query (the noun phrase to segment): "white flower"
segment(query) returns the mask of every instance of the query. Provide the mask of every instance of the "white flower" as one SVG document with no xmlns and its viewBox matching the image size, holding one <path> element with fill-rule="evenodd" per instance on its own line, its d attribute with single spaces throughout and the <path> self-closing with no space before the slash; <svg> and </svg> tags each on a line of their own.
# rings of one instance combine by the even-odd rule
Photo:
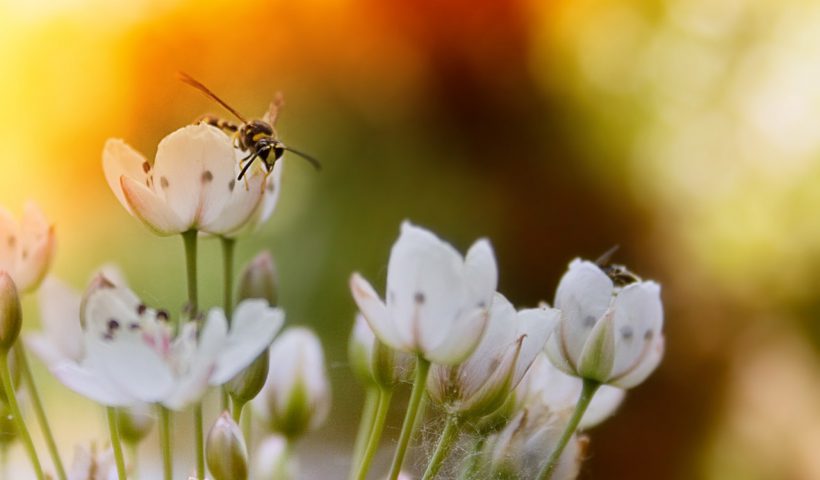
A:
<svg viewBox="0 0 820 480">
<path fill-rule="evenodd" d="M 592 262 L 577 259 L 570 263 L 569 270 L 560 281 L 556 294 L 555 307 L 561 310 L 561 320 L 555 334 L 547 343 L 546 352 L 555 366 L 569 374 L 625 388 L 630 388 L 642 382 L 659 364 L 664 352 L 663 315 L 659 285 L 651 281 L 637 281 L 624 285 L 616 284 L 602 269 Z"/>
<path fill-rule="evenodd" d="M 555 368 L 545 354 L 541 353 L 537 357 L 517 388 L 515 394 L 516 409 L 520 410 L 537 405 L 543 406 L 554 412 L 572 412 L 581 394 L 583 381 L 577 377 L 566 374 Z M 596 426 L 611 416 L 621 404 L 625 396 L 625 390 L 612 386 L 602 385 L 596 392 L 579 424 L 579 429 L 584 430 Z"/>
<path fill-rule="evenodd" d="M 290 480 L 298 478 L 298 468 L 296 455 L 288 455 L 287 438 L 274 434 L 265 438 L 258 447 L 254 456 L 254 478 L 272 480 Z"/>
<path fill-rule="evenodd" d="M 450 413 L 471 417 L 479 417 L 490 413 L 500 407 L 544 347 L 558 320 L 559 311 L 545 307 L 516 311 L 512 304 L 502 295 L 497 293 L 493 300 L 487 328 L 478 346 L 466 361 L 459 365 L 451 367 L 439 365 L 433 365 L 427 384 L 427 390 L 433 400 L 444 405 Z"/>
<path fill-rule="evenodd" d="M 558 444 L 565 427 L 568 423 L 571 412 L 555 412 L 543 406 L 534 406 L 520 411 L 513 418 L 501 431 L 489 437 L 483 452 L 483 468 L 487 470 L 483 475 L 475 478 L 509 478 L 532 479 L 536 478 L 549 455 Z M 555 480 L 571 480 L 578 476 L 586 442 L 583 438 L 574 434 L 567 444 L 558 461 L 557 466 L 551 478 Z"/>
<path fill-rule="evenodd" d="M 319 340 L 311 330 L 301 327 L 291 327 L 279 336 L 270 349 L 268 378 L 262 392 L 254 400 L 256 408 L 269 423 L 273 431 L 280 433 L 292 439 L 317 428 L 325 421 L 330 407 L 330 387 L 324 363 L 324 355 Z"/>
<path fill-rule="evenodd" d="M 115 286 L 104 278 L 99 278 L 84 299 L 82 316 L 85 327 L 83 334 L 85 356 L 79 360 L 67 359 L 51 365 L 52 373 L 70 388 L 102 404 L 110 406 L 128 406 L 140 403 L 159 403 L 176 411 L 199 399 L 209 385 L 220 385 L 228 381 L 268 347 L 283 321 L 283 311 L 268 307 L 264 300 L 246 300 L 237 306 L 230 330 L 221 309 L 211 309 L 200 328 L 195 321 L 184 324 L 178 335 L 174 336 L 166 312 L 149 308 L 129 289 Z"/>
<path fill-rule="evenodd" d="M 54 228 L 50 225 L 42 212 L 37 205 L 32 202 L 27 202 L 22 217 L 19 223 L 4 208 L 0 207 L 0 265 L 0 269 L 9 273 L 21 294 L 34 290 L 45 276 L 52 260 L 56 246 Z"/>
<path fill-rule="evenodd" d="M 357 273 L 353 275 L 350 282 L 353 297 L 378 338 L 387 345 L 397 350 L 417 354 L 434 363 L 452 365 L 460 363 L 477 347 L 485 328 L 490 307 L 497 282 L 497 269 L 492 249 L 488 241 L 483 239 L 474 243 L 464 258 L 450 245 L 442 241 L 429 231 L 404 222 L 401 228 L 401 235 L 392 248 L 387 275 L 386 303 L 381 300 L 371 285 Z"/>
<path fill-rule="evenodd" d="M 248 227 L 249 223 L 255 225 L 265 220 L 271 213 L 278 197 L 278 183 L 281 176 L 281 166 L 268 178 L 260 167 L 251 169 L 241 182 L 235 181 L 239 171 L 239 160 L 244 153 L 233 147 L 231 139 L 217 128 L 203 123 L 184 127 L 165 137 L 159 144 L 156 159 L 152 164 L 121 140 L 112 139 L 107 142 L 103 154 L 103 168 L 107 182 L 115 195 L 128 212 L 142 220 L 149 228 L 161 235 L 180 233 L 194 229 L 210 234 L 232 236 Z"/>
<path fill-rule="evenodd" d="M 68 480 L 117 480 L 118 478 L 114 456 L 112 448 L 108 448 L 98 453 L 96 446 L 92 444 L 89 449 L 79 445 L 75 446 L 74 456 L 71 467 L 67 473 Z"/>
</svg>

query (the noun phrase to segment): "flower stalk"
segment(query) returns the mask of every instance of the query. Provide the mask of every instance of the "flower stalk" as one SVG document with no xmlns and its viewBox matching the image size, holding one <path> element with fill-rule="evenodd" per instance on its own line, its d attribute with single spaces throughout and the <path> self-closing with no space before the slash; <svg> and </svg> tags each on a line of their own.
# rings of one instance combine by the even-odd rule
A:
<svg viewBox="0 0 820 480">
<path fill-rule="evenodd" d="M 602 385 L 598 381 L 587 379 L 583 379 L 583 387 L 574 411 L 557 445 L 550 455 L 545 465 L 538 476 L 538 480 L 550 480 L 557 466 L 565 447 L 576 431 L 581 420 L 597 390 Z"/>
<path fill-rule="evenodd" d="M 22 415 L 11 378 L 11 373 L 8 362 L 8 350 L 4 350 L 0 352 L 0 373 L 9 408 L 16 422 L 19 433 L 24 447 L 29 457 L 38 480 L 43 480 L 45 479 L 39 459 L 31 437 Z"/>
<path fill-rule="evenodd" d="M 170 410 L 160 405 L 158 406 L 159 414 L 159 437 L 163 469 L 163 480 L 173 480 L 173 460 L 171 434 L 171 419 Z"/>
<path fill-rule="evenodd" d="M 118 414 L 116 408 L 110 406 L 106 408 L 108 424 L 109 424 L 110 437 L 116 465 L 118 477 L 121 480 L 125 480 L 127 477 L 124 456 L 120 435 L 118 429 Z"/>
<path fill-rule="evenodd" d="M 448 417 L 444 428 L 441 434 L 435 451 L 421 480 L 430 480 L 434 478 L 440 469 L 448 455 L 451 449 L 458 437 L 461 429 L 461 423 L 457 415 L 448 415 Z"/>
<path fill-rule="evenodd" d="M 358 480 L 365 480 L 371 464 L 377 450 L 386 421 L 387 415 L 392 397 L 392 389 L 379 389 L 377 404 L 371 427 L 367 436 L 368 440 L 360 462 L 358 462 L 358 471 L 355 477 Z"/>
<path fill-rule="evenodd" d="M 191 319 L 195 318 L 198 308 L 197 262 L 197 238 L 198 234 L 197 230 L 193 229 L 182 233 L 185 252 L 188 293 L 188 300 L 189 314 Z M 195 456 L 196 458 L 196 475 L 198 480 L 204 480 L 205 476 L 205 461 L 204 432 L 202 406 L 201 400 L 194 407 Z M 229 314 L 226 318 L 230 318 Z"/>
<path fill-rule="evenodd" d="M 65 469 L 61 459 L 57 445 L 48 420 L 28 362 L 24 347 L 22 342 L 17 342 L 14 347 L 14 354 L 16 354 L 19 367 L 25 387 L 29 393 L 32 407 L 42 432 L 59 480 L 66 480 L 67 478 Z"/>
<path fill-rule="evenodd" d="M 398 443 L 392 463 L 389 476 L 389 480 L 396 480 L 399 476 L 404 459 L 406 455 L 408 446 L 416 425 L 416 418 L 419 413 L 420 407 L 426 388 L 427 379 L 430 368 L 430 362 L 420 355 L 417 357 L 416 374 L 408 406 L 403 423 Z"/>
<path fill-rule="evenodd" d="M 375 422 L 379 404 L 380 392 L 377 387 L 371 386 L 367 390 L 364 404 L 355 442 L 351 460 L 351 467 L 349 477 L 350 480 L 355 479 L 360 465 L 362 461 L 365 450 L 368 445 L 370 437 L 370 433 L 373 429 Z"/>
</svg>

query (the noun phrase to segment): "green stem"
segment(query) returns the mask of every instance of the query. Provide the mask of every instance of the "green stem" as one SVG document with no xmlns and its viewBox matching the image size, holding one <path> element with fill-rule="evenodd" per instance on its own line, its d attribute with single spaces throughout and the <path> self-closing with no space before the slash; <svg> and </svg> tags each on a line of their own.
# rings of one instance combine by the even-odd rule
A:
<svg viewBox="0 0 820 480">
<path fill-rule="evenodd" d="M 430 480 L 434 478 L 443 464 L 460 432 L 460 423 L 457 415 L 449 415 L 445 426 L 442 432 L 434 454 L 424 474 L 422 480 Z"/>
<path fill-rule="evenodd" d="M 352 480 L 356 478 L 356 474 L 366 447 L 369 442 L 369 435 L 372 430 L 375 421 L 379 399 L 379 389 L 374 386 L 368 386 L 365 400 L 354 446 L 348 478 Z"/>
<path fill-rule="evenodd" d="M 223 275 L 224 279 L 223 300 L 223 308 L 230 326 L 233 308 L 233 277 L 234 255 L 236 240 L 231 238 L 220 237 L 223 257 Z"/>
<path fill-rule="evenodd" d="M 538 476 L 538 480 L 547 480 L 551 479 L 559 462 L 562 453 L 567 444 L 576 431 L 579 424 L 593 397 L 600 385 L 600 382 L 588 379 L 583 379 L 583 387 L 574 411 L 557 445 L 550 455 L 546 464 Z"/>
<path fill-rule="evenodd" d="M 48 420 L 32 374 L 22 342 L 16 342 L 14 349 L 24 384 L 30 396 L 32 407 L 40 427 L 59 480 L 66 480 L 67 476 L 60 456 L 59 451 Z"/>
<path fill-rule="evenodd" d="M 31 461 L 33 467 L 38 480 L 44 480 L 44 475 L 31 437 L 24 420 L 16 397 L 16 393 L 13 386 L 8 361 L 9 350 L 0 351 L 0 374 L 5 391 L 9 408 L 17 426 L 23 444 Z"/>
<path fill-rule="evenodd" d="M 239 426 L 241 418 L 242 412 L 246 402 L 241 402 L 234 400 L 233 405 L 232 416 L 235 423 Z"/>
<path fill-rule="evenodd" d="M 358 465 L 358 472 L 354 478 L 361 480 L 365 480 L 373 459 L 377 451 L 386 420 L 392 395 L 392 389 L 379 390 L 377 406 L 371 429 L 370 429 L 368 442 Z"/>
<path fill-rule="evenodd" d="M 190 230 L 182 233 L 184 245 L 186 261 L 187 284 L 188 290 L 188 306 L 190 310 L 190 318 L 194 318 L 197 312 L 198 306 L 197 273 L 197 242 L 198 230 Z"/>
<path fill-rule="evenodd" d="M 198 306 L 197 269 L 197 242 L 198 234 L 197 230 L 190 230 L 182 233 L 185 250 L 187 280 L 188 292 L 188 303 L 190 310 L 190 318 L 195 318 L 197 314 Z M 200 400 L 195 406 L 194 411 L 195 453 L 196 461 L 196 471 L 197 479 L 202 480 L 205 478 L 205 467 L 204 434 L 202 404 Z"/>
<path fill-rule="evenodd" d="M 430 362 L 418 355 L 416 369 L 416 375 L 408 406 L 402 426 L 402 428 L 390 471 L 389 480 L 396 480 L 399 476 L 404 459 L 414 430 L 416 418 L 419 412 L 421 403 L 426 389 L 426 383 L 430 366 Z"/>
<path fill-rule="evenodd" d="M 252 448 L 253 438 L 252 436 L 253 432 L 252 428 L 253 424 L 252 420 L 253 414 L 253 408 L 244 411 L 242 417 L 242 422 L 241 427 L 245 440 L 247 450 L 250 456 L 254 450 Z"/>
<path fill-rule="evenodd" d="M 479 436 L 475 441 L 472 450 L 472 452 L 467 461 L 466 465 L 459 476 L 459 480 L 470 480 L 476 478 L 481 462 L 481 452 L 484 447 L 486 436 Z"/>
<path fill-rule="evenodd" d="M 159 434 L 160 446 L 163 464 L 163 476 L 164 480 L 173 480 L 173 461 L 171 440 L 171 415 L 168 409 L 160 405 L 158 406 L 159 412 Z"/>
<path fill-rule="evenodd" d="M 127 477 L 125 463 L 121 441 L 118 429 L 117 412 L 114 407 L 106 407 L 108 421 L 112 447 L 115 459 L 118 477 L 119 480 L 125 480 Z"/>
<path fill-rule="evenodd" d="M 203 418 L 202 403 L 198 402 L 194 408 L 194 421 L 196 449 L 196 478 L 199 480 L 205 480 L 205 460 L 204 441 Z"/>
</svg>

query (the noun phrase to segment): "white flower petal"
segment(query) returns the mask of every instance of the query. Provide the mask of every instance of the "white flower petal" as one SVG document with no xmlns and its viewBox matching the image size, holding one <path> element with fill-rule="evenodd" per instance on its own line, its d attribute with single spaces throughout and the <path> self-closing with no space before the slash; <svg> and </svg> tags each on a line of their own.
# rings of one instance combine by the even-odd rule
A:
<svg viewBox="0 0 820 480">
<path fill-rule="evenodd" d="M 411 351 L 413 345 L 400 336 L 393 321 L 390 317 L 386 307 L 368 281 L 355 272 L 350 278 L 350 288 L 354 299 L 359 309 L 378 338 L 384 343 L 394 349 L 407 352 Z"/>
<path fill-rule="evenodd" d="M 141 184 L 145 184 L 150 165 L 144 157 L 120 139 L 109 139 L 106 143 L 103 152 L 103 169 L 106 180 L 111 190 L 126 210 L 133 215 L 133 212 L 123 193 L 120 180 L 124 176 L 130 178 Z"/>
<path fill-rule="evenodd" d="M 183 220 L 171 208 L 164 199 L 142 184 L 128 177 L 121 177 L 120 183 L 125 200 L 130 207 L 130 211 L 148 227 L 160 235 L 169 235 L 187 231 L 192 225 L 191 220 Z"/>
<path fill-rule="evenodd" d="M 622 403 L 626 395 L 626 391 L 622 389 L 607 385 L 603 385 L 599 387 L 582 418 L 578 428 L 583 431 L 598 425 L 613 415 Z M 580 396 L 580 386 L 578 390 Z M 579 381 L 580 385 L 580 379 L 574 379 Z"/>
<path fill-rule="evenodd" d="M 497 280 L 498 276 L 497 267 L 492 247 L 487 239 L 480 239 L 473 244 L 466 254 L 464 266 L 465 270 L 465 279 L 470 287 L 472 295 L 472 299 L 475 304 L 482 304 L 489 306 L 497 287 Z"/>
<path fill-rule="evenodd" d="M 248 365 L 261 353 L 268 348 L 284 322 L 284 313 L 281 309 L 269 307 L 266 300 L 258 299 L 250 299 L 240 303 L 236 309 L 227 340 L 217 359 L 217 368 L 210 380 L 211 385 L 219 385 L 228 381 Z"/>
<path fill-rule="evenodd" d="M 535 309 L 527 309 L 517 312 L 518 331 L 520 335 L 526 335 L 520 352 L 512 385 L 514 387 L 519 383 L 527 370 L 543 350 L 548 339 L 554 330 L 559 320 L 560 312 L 556 309 L 542 307 Z"/>
<path fill-rule="evenodd" d="M 18 263 L 20 255 L 19 252 L 22 239 L 19 225 L 11 214 L 4 208 L 0 205 L 0 242 L 3 246 L 0 250 L 0 269 L 4 270 L 13 275 L 16 273 Z"/>
<path fill-rule="evenodd" d="M 72 362 L 65 362 L 54 365 L 51 371 L 59 381 L 72 390 L 98 403 L 108 406 L 128 406 L 136 403 L 137 399 L 114 386 L 97 372 Z"/>
<path fill-rule="evenodd" d="M 138 336 L 124 335 L 118 335 L 115 340 L 107 341 L 87 336 L 88 362 L 94 365 L 95 370 L 103 372 L 107 379 L 127 394 L 146 403 L 154 403 L 162 401 L 174 389 L 176 380 L 166 361 L 152 348 L 138 340 Z"/>
<path fill-rule="evenodd" d="M 560 335 L 560 341 L 563 345 L 562 352 L 568 356 L 567 360 L 570 365 L 577 368 L 581 351 L 589 334 L 608 308 L 611 302 L 613 290 L 613 283 L 608 277 L 598 266 L 591 262 L 575 259 L 570 263 L 569 270 L 562 278 L 556 291 L 555 307 L 561 310 L 562 320 L 556 334 Z"/>
<path fill-rule="evenodd" d="M 444 343 L 453 333 L 452 327 L 463 315 L 469 295 L 464 277 L 464 262 L 460 254 L 450 245 L 440 240 L 429 231 L 404 222 L 401 229 L 401 235 L 392 248 L 388 268 L 386 305 L 394 324 L 405 342 L 422 351 L 426 351 Z"/>
<path fill-rule="evenodd" d="M 61 281 L 53 277 L 49 277 L 42 283 L 37 296 L 44 333 L 36 337 L 32 336 L 29 341 L 40 358 L 48 365 L 55 357 L 69 359 L 79 362 L 84 356 L 83 334 L 79 317 L 80 307 L 80 295 L 70 287 Z M 50 347 L 51 352 L 47 352 L 41 349 L 43 342 L 47 342 Z"/>
<path fill-rule="evenodd" d="M 660 296 L 660 286 L 654 282 L 639 282 L 624 286 L 613 303 L 615 336 L 616 340 L 615 348 L 616 354 L 613 370 L 613 376 L 621 376 L 634 369 L 648 353 L 654 341 L 661 333 L 663 322 L 663 311 Z"/>
<path fill-rule="evenodd" d="M 234 236 L 235 232 L 247 224 L 261 204 L 263 199 L 266 195 L 265 186 L 266 182 L 264 174 L 258 174 L 245 177 L 238 183 L 233 175 L 224 186 L 215 185 L 211 188 L 224 188 L 228 193 L 228 198 L 218 215 L 200 225 L 200 230 L 213 234 Z"/>
<path fill-rule="evenodd" d="M 458 318 L 456 323 L 447 330 L 448 335 L 437 345 L 425 349 L 425 357 L 432 362 L 443 365 L 455 365 L 460 363 L 471 354 L 478 344 L 485 330 L 489 313 L 486 308 L 477 308 Z"/>
<path fill-rule="evenodd" d="M 613 379 L 611 383 L 612 385 L 623 388 L 631 388 L 641 383 L 655 370 L 662 360 L 665 348 L 665 340 L 662 335 L 658 335 L 651 345 L 645 357 L 630 371 L 618 378 Z"/>
</svg>

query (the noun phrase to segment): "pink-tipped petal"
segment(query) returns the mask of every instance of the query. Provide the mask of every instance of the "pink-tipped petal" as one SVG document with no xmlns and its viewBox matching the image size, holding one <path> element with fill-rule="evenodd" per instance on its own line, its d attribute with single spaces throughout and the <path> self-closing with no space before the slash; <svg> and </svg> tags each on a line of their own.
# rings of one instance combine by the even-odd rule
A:
<svg viewBox="0 0 820 480">
<path fill-rule="evenodd" d="M 174 212 L 168 205 L 165 200 L 144 185 L 126 177 L 121 177 L 120 182 L 125 201 L 130 208 L 132 213 L 144 223 L 148 228 L 161 235 L 170 235 L 185 232 L 193 226 L 191 219 L 185 221 Z"/>
</svg>

